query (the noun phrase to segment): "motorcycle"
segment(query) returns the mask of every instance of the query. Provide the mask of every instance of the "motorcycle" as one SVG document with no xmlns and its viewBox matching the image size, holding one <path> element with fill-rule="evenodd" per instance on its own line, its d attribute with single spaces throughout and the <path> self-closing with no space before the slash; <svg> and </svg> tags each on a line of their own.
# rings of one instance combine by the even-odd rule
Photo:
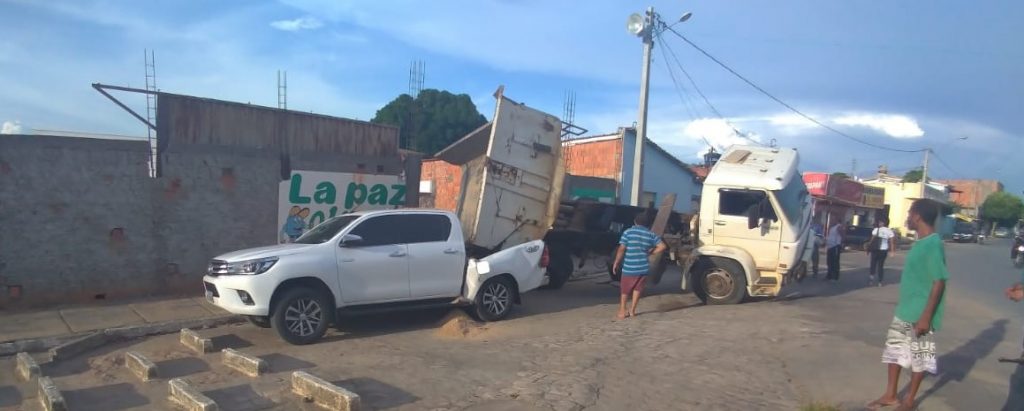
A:
<svg viewBox="0 0 1024 411">
<path fill-rule="evenodd" d="M 1011 258 L 1013 262 L 1015 268 L 1024 268 L 1024 236 L 1018 235 L 1015 239 L 1014 244 L 1011 250 Z"/>
</svg>

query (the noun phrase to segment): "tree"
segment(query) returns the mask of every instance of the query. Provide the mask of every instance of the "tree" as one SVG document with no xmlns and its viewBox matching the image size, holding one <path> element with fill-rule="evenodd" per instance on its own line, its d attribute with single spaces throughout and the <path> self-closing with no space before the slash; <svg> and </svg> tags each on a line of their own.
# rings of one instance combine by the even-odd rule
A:
<svg viewBox="0 0 1024 411">
<path fill-rule="evenodd" d="M 992 221 L 1001 226 L 1009 226 L 1013 225 L 1019 220 L 1024 217 L 1024 202 L 1018 197 L 1005 192 L 995 192 L 987 197 L 982 205 L 981 214 L 983 219 Z"/>
<path fill-rule="evenodd" d="M 923 178 L 923 169 L 915 169 L 907 172 L 903 177 L 903 182 L 908 183 L 913 183 L 920 182 Z"/>
<path fill-rule="evenodd" d="M 835 172 L 830 175 L 833 177 L 838 178 L 849 179 L 849 175 L 843 172 Z"/>
<path fill-rule="evenodd" d="M 375 123 L 394 125 L 400 128 L 400 147 L 432 155 L 487 122 L 486 118 L 480 114 L 468 95 L 464 94 L 455 95 L 449 92 L 432 89 L 424 89 L 415 98 L 407 94 L 402 94 L 379 110 L 371 121 Z"/>
</svg>

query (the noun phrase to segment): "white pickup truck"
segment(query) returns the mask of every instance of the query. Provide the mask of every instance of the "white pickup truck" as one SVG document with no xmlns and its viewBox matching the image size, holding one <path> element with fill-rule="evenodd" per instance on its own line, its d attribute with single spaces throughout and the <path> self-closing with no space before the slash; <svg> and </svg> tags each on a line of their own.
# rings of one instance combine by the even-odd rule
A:
<svg viewBox="0 0 1024 411">
<path fill-rule="evenodd" d="M 309 344 L 321 338 L 339 313 L 423 308 L 430 306 L 469 306 L 476 317 L 487 322 L 505 318 L 522 293 L 538 288 L 544 280 L 548 257 L 543 241 L 535 240 L 505 249 L 478 260 L 468 258 L 459 219 L 451 212 L 419 209 L 355 212 L 332 218 L 310 230 L 294 243 L 232 252 L 214 258 L 204 279 L 207 300 L 227 311 L 246 316 L 255 325 L 266 328 L 273 327 L 285 341 L 294 344 Z"/>
</svg>

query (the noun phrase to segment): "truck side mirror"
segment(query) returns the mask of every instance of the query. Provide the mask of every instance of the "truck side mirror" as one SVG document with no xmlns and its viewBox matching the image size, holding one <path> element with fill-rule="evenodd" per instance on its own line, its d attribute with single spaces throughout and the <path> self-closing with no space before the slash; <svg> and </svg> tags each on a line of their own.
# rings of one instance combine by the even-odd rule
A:
<svg viewBox="0 0 1024 411">
<path fill-rule="evenodd" d="M 342 237 L 339 246 L 343 248 L 347 248 L 358 247 L 364 243 L 364 239 L 360 236 L 352 234 L 347 234 Z"/>
</svg>

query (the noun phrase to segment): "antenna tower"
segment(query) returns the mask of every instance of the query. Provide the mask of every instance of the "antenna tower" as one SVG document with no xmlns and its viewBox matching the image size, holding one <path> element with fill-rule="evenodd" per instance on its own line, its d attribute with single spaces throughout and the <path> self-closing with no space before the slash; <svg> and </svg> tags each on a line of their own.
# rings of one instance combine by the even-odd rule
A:
<svg viewBox="0 0 1024 411">
<path fill-rule="evenodd" d="M 413 97 L 418 96 L 419 92 L 423 90 L 425 82 L 425 76 L 426 66 L 424 61 L 420 60 L 415 60 L 410 63 L 409 82 L 409 95 Z"/>
<path fill-rule="evenodd" d="M 145 81 L 145 88 L 149 93 L 146 94 L 146 114 L 149 124 L 155 124 L 157 113 L 157 88 L 155 68 L 155 54 L 153 50 L 144 49 Z M 157 134 L 147 125 L 147 138 L 150 148 L 150 157 L 148 162 L 150 177 L 157 177 L 158 171 Z"/>
<path fill-rule="evenodd" d="M 278 109 L 287 109 L 287 71 L 278 70 L 277 75 L 277 83 L 278 105 Z"/>
</svg>

